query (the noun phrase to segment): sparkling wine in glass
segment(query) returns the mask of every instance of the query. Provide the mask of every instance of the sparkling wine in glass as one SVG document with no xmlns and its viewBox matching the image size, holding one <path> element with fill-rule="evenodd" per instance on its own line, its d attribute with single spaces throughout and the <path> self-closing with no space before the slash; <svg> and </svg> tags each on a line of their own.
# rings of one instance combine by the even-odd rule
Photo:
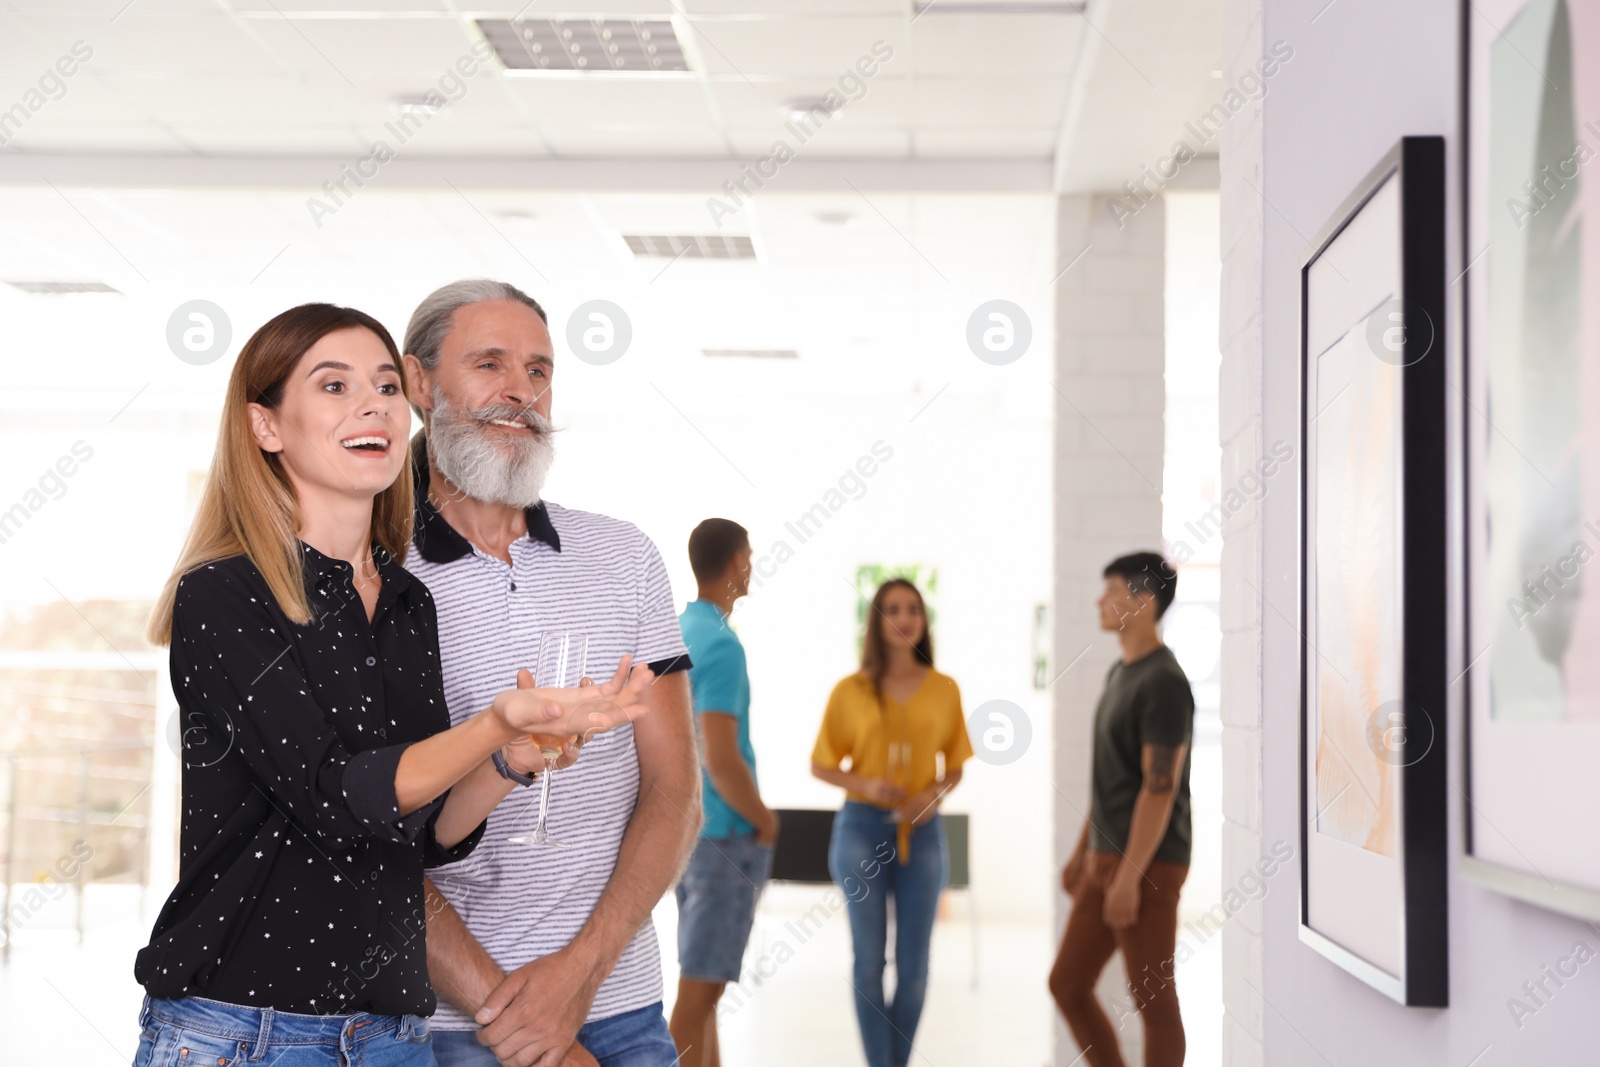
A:
<svg viewBox="0 0 1600 1067">
<path fill-rule="evenodd" d="M 541 634 L 538 656 L 534 671 L 535 684 L 540 688 L 576 688 L 585 672 L 588 640 L 584 633 L 559 631 Z M 541 793 L 537 823 L 531 833 L 508 838 L 513 843 L 565 848 L 571 845 L 553 839 L 547 828 L 553 773 L 564 743 L 574 739 L 568 737 L 532 734 L 531 738 L 539 747 L 545 763 L 545 770 L 541 777 Z"/>
<path fill-rule="evenodd" d="M 911 745 L 906 741 L 890 741 L 888 745 L 888 776 L 891 783 L 899 788 L 904 795 L 909 789 Z M 886 815 L 887 822 L 897 822 L 895 810 Z"/>
</svg>

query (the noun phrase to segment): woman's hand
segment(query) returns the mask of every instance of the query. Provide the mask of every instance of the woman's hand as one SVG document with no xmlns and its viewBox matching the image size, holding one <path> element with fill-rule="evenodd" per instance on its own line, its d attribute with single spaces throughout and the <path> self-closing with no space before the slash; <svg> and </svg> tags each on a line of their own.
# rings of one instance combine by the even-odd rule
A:
<svg viewBox="0 0 1600 1067">
<path fill-rule="evenodd" d="M 511 741 L 501 749 L 501 753 L 513 770 L 526 775 L 536 775 L 546 770 L 545 757 L 540 745 L 529 734 Z M 553 769 L 563 769 L 571 766 L 577 761 L 579 754 L 578 746 L 570 739 L 564 743 Z M 525 670 L 518 673 L 518 689 L 532 689 L 535 685 L 532 675 Z M 580 687 L 594 686 L 592 679 L 586 677 L 580 680 Z"/>
<path fill-rule="evenodd" d="M 869 801 L 880 807 L 894 807 L 906 798 L 904 789 L 887 779 L 877 778 L 863 778 L 860 790 Z"/>
<path fill-rule="evenodd" d="M 520 734 L 537 734 L 549 736 L 578 736 L 578 746 L 595 735 L 632 721 L 649 710 L 640 697 L 655 678 L 647 666 L 631 667 L 632 655 L 623 657 L 614 676 L 603 684 L 557 689 L 535 687 L 530 673 L 525 669 L 518 672 L 517 688 L 500 693 L 495 697 L 490 709 L 510 731 Z"/>
<path fill-rule="evenodd" d="M 922 826 L 931 820 L 938 811 L 938 804 L 944 794 L 939 783 L 934 783 L 925 789 L 906 798 L 895 811 L 896 821 L 908 822 L 915 826 Z"/>
<path fill-rule="evenodd" d="M 526 775 L 534 776 L 546 770 L 545 758 L 541 746 L 528 735 L 502 746 L 501 752 L 513 770 Z M 553 768 L 559 770 L 572 766 L 579 758 L 579 748 L 569 740 L 564 743 Z"/>
</svg>

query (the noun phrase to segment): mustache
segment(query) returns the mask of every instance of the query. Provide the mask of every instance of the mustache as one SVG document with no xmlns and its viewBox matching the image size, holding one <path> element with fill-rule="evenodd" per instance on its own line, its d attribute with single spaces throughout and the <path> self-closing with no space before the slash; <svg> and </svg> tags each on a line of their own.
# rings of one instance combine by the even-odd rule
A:
<svg viewBox="0 0 1600 1067">
<path fill-rule="evenodd" d="M 508 404 L 493 404 L 481 408 L 465 409 L 465 414 L 472 419 L 483 422 L 498 421 L 515 422 L 525 426 L 540 436 L 546 436 L 554 432 L 554 427 L 551 421 L 531 407 L 520 407 Z"/>
</svg>

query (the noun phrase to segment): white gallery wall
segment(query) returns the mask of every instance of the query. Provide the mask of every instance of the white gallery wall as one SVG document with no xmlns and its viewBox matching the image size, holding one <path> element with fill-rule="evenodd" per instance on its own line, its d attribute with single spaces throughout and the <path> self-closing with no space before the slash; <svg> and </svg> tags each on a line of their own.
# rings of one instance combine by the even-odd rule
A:
<svg viewBox="0 0 1600 1067">
<path fill-rule="evenodd" d="M 1275 440 L 1299 440 L 1299 268 L 1310 239 L 1381 156 L 1404 134 L 1442 134 L 1448 138 L 1448 275 L 1456 279 L 1469 261 L 1460 245 L 1460 4 L 1446 0 L 1337 0 L 1332 4 L 1261 0 L 1233 0 L 1225 5 L 1224 57 L 1230 80 L 1283 41 L 1294 50 L 1261 102 L 1234 118 L 1222 149 L 1223 347 L 1221 427 L 1224 483 L 1263 456 Z M 1270 880 L 1265 899 L 1225 928 L 1226 1063 L 1230 1065 L 1353 1063 L 1489 1067 L 1592 1062 L 1600 979 L 1586 970 L 1559 986 L 1548 982 L 1536 1013 L 1512 1014 L 1511 998 L 1530 1003 L 1524 988 L 1583 944 L 1594 950 L 1600 937 L 1588 924 L 1507 898 L 1462 879 L 1456 868 L 1462 829 L 1461 687 L 1456 685 L 1449 710 L 1450 1008 L 1401 1008 L 1301 943 L 1298 937 L 1298 866 L 1294 863 Z M 1238 877 L 1278 840 L 1298 844 L 1298 635 L 1297 473 L 1230 520 L 1223 560 L 1224 648 L 1224 884 Z M 1451 284 L 1446 332 L 1452 381 L 1459 366 L 1462 286 Z M 1593 827 L 1572 827 L 1574 847 L 1595 848 Z M 1460 604 L 1439 621 L 1459 637 Z M 1473 34 L 1497 32 L 1474 14 Z M 1458 642 L 1452 677 L 1464 669 Z"/>
</svg>

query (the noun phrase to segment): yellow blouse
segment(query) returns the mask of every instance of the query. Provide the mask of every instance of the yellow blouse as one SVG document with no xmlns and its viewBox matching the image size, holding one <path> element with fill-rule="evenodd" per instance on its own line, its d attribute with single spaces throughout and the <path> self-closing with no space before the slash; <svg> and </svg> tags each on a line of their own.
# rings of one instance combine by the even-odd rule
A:
<svg viewBox="0 0 1600 1067">
<path fill-rule="evenodd" d="M 838 770 L 848 756 L 853 774 L 896 780 L 910 796 L 932 785 L 938 778 L 937 756 L 943 754 L 946 776 L 956 771 L 973 753 L 966 729 L 958 686 L 950 677 L 930 668 L 918 687 L 905 702 L 885 696 L 880 706 L 869 678 L 859 672 L 839 681 L 830 695 L 812 755 L 813 765 Z M 909 856 L 910 823 L 901 823 L 899 835 L 902 857 Z M 871 805 L 866 796 L 847 791 L 847 798 Z M 891 743 L 896 744 L 896 766 L 891 767 Z"/>
</svg>

